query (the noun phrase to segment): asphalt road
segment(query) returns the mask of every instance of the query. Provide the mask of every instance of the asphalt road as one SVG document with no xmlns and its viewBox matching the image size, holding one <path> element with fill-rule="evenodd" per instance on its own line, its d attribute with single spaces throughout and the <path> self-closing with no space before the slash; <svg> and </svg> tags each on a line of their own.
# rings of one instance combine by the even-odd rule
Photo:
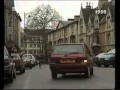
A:
<svg viewBox="0 0 120 90">
<path fill-rule="evenodd" d="M 53 80 L 51 77 L 51 73 L 48 65 L 43 65 L 41 69 L 37 66 L 31 69 L 26 69 L 26 72 L 24 74 L 18 75 L 17 74 L 17 78 L 13 81 L 15 82 L 8 84 L 10 83 L 5 82 L 4 85 L 4 89 L 114 89 L 115 85 L 115 72 L 114 68 L 95 67 L 94 68 L 94 75 L 89 78 L 84 78 L 83 75 L 77 74 L 67 74 L 64 78 L 63 76 L 59 74 L 57 80 Z"/>
</svg>

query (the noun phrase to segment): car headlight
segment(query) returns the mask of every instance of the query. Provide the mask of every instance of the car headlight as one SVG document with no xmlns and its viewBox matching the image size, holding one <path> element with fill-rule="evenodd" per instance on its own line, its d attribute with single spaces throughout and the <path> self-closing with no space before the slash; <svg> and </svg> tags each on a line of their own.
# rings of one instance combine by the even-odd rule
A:
<svg viewBox="0 0 120 90">
<path fill-rule="evenodd" d="M 84 62 L 87 62 L 87 60 L 84 60 Z"/>
</svg>

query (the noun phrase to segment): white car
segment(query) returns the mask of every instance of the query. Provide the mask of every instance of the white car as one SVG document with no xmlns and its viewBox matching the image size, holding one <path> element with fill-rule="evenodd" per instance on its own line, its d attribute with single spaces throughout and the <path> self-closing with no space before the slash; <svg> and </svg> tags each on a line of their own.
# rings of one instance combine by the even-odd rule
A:
<svg viewBox="0 0 120 90">
<path fill-rule="evenodd" d="M 94 62 L 97 66 L 100 66 L 100 62 L 99 64 L 100 61 L 100 58 L 104 57 L 106 54 L 107 53 L 101 53 L 99 54 L 93 58 Z"/>
<path fill-rule="evenodd" d="M 115 49 L 113 49 L 109 51 L 106 53 L 111 53 L 115 54 Z"/>
<path fill-rule="evenodd" d="M 31 61 L 31 63 L 34 67 L 36 59 L 35 58 L 32 54 L 24 54 L 22 57 L 23 60 L 26 61 Z"/>
</svg>

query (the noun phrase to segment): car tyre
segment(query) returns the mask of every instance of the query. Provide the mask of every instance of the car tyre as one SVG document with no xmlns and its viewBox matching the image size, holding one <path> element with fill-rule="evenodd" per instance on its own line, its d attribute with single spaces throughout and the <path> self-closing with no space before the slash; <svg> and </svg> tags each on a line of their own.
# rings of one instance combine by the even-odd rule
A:
<svg viewBox="0 0 120 90">
<path fill-rule="evenodd" d="M 23 68 L 23 73 L 25 73 L 25 68 Z"/>
<path fill-rule="evenodd" d="M 61 75 L 64 77 L 67 75 L 64 73 Z"/>
<path fill-rule="evenodd" d="M 53 79 L 57 79 L 57 73 L 53 73 L 52 71 L 52 77 Z"/>
<path fill-rule="evenodd" d="M 94 70 L 92 66 L 92 69 L 90 71 L 90 75 L 93 75 Z"/>
<path fill-rule="evenodd" d="M 30 69 L 32 69 L 32 66 L 30 66 Z"/>
<path fill-rule="evenodd" d="M 13 77 L 15 80 L 16 76 L 16 72 L 13 73 Z"/>
<path fill-rule="evenodd" d="M 89 66 L 88 68 L 84 75 L 86 77 L 84 78 L 89 78 L 90 74 L 90 71 Z"/>
<path fill-rule="evenodd" d="M 104 67 L 109 67 L 109 65 L 104 65 Z"/>
<path fill-rule="evenodd" d="M 23 69 L 21 69 L 20 72 L 21 75 L 23 73 Z"/>
<path fill-rule="evenodd" d="M 11 83 L 13 82 L 13 71 L 9 74 L 8 78 L 8 82 Z"/>
</svg>

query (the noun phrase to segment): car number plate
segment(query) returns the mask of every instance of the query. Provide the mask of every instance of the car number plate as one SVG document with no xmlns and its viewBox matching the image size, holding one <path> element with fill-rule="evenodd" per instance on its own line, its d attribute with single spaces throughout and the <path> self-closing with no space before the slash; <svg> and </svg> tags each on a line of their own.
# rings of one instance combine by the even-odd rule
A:
<svg viewBox="0 0 120 90">
<path fill-rule="evenodd" d="M 75 63 L 75 60 L 62 60 L 59 62 L 64 63 Z"/>
</svg>

